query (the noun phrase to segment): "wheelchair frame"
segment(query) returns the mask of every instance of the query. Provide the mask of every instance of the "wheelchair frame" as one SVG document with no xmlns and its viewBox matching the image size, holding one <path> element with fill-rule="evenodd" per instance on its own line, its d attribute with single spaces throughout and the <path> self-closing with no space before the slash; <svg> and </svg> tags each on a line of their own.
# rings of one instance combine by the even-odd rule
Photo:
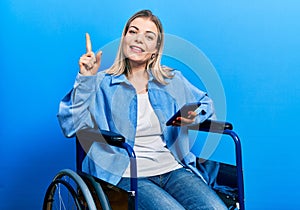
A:
<svg viewBox="0 0 300 210">
<path fill-rule="evenodd" d="M 80 209 L 87 209 L 94 210 L 99 209 L 110 210 L 111 206 L 107 196 L 99 182 L 104 182 L 83 172 L 81 164 L 86 154 L 79 141 L 76 137 L 76 168 L 77 173 L 69 169 L 65 169 L 59 172 L 53 179 L 46 191 L 43 204 L 43 209 L 45 210 L 56 209 L 53 205 L 55 201 L 59 202 L 58 207 L 60 209 L 67 209 L 62 199 L 67 199 L 62 196 L 60 191 L 62 188 L 66 188 L 67 198 L 75 208 Z M 231 123 L 211 120 L 207 120 L 202 123 L 188 127 L 189 130 L 193 130 L 223 134 L 231 137 L 235 144 L 235 153 L 237 178 L 238 196 L 238 201 L 235 207 L 233 207 L 241 210 L 245 210 L 244 199 L 244 186 L 242 162 L 242 152 L 240 139 L 237 134 L 233 131 L 233 127 Z M 128 194 L 128 209 L 137 209 L 138 194 L 137 187 L 136 157 L 132 147 L 125 142 L 125 138 L 117 134 L 106 131 L 100 131 L 100 133 L 108 144 L 122 148 L 126 150 L 130 158 L 131 188 Z M 73 197 L 71 200 L 69 196 Z"/>
</svg>

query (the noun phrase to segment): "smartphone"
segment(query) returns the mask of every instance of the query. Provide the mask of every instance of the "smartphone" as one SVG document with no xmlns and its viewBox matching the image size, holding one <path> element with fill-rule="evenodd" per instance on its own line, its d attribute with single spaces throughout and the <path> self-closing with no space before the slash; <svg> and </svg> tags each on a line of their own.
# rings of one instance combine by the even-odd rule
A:
<svg viewBox="0 0 300 210">
<path fill-rule="evenodd" d="M 188 112 L 190 111 L 194 111 L 202 104 L 199 102 L 193 102 L 195 103 L 190 103 L 186 104 L 171 117 L 166 123 L 167 126 L 172 125 L 172 122 L 178 117 L 188 117 Z"/>
</svg>

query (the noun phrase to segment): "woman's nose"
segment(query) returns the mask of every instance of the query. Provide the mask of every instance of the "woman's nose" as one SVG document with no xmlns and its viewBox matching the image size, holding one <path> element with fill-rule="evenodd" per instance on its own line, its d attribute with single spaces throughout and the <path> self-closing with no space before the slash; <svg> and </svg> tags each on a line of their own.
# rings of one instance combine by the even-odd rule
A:
<svg viewBox="0 0 300 210">
<path fill-rule="evenodd" d="M 135 39 L 137 43 L 143 43 L 143 35 L 141 34 L 136 34 L 136 35 Z"/>
</svg>

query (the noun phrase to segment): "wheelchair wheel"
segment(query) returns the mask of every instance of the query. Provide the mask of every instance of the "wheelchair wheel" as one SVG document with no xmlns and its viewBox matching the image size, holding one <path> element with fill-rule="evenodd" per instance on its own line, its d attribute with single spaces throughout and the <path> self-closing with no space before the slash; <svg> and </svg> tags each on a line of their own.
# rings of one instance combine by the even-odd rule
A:
<svg viewBox="0 0 300 210">
<path fill-rule="evenodd" d="M 79 173 L 82 174 L 82 177 L 89 188 L 89 189 L 93 189 L 91 191 L 94 198 L 94 201 L 96 205 L 98 210 L 112 210 L 110 203 L 106 194 L 102 188 L 101 184 L 95 180 L 95 178 L 88 174 L 83 173 Z"/>
<path fill-rule="evenodd" d="M 43 207 L 44 210 L 56 210 L 54 209 L 65 210 L 72 209 L 83 210 L 87 209 L 91 210 L 95 210 L 97 209 L 92 195 L 87 186 L 83 180 L 78 174 L 71 170 L 66 169 L 59 172 L 55 177 L 49 186 L 47 190 L 44 198 Z"/>
</svg>

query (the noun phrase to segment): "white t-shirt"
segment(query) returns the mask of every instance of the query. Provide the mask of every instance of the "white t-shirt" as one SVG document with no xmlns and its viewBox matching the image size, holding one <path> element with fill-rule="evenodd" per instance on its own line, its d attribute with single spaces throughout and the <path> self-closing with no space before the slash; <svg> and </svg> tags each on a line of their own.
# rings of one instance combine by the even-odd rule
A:
<svg viewBox="0 0 300 210">
<path fill-rule="evenodd" d="M 134 149 L 137 159 L 137 177 L 145 177 L 158 175 L 163 174 L 182 167 L 175 159 L 171 152 L 166 148 L 166 144 L 162 140 L 161 135 L 162 133 L 159 121 L 151 105 L 148 97 L 148 93 L 143 94 L 138 94 L 138 108 L 137 125 L 135 142 Z M 130 177 L 130 165 L 122 176 L 124 177 Z"/>
</svg>

